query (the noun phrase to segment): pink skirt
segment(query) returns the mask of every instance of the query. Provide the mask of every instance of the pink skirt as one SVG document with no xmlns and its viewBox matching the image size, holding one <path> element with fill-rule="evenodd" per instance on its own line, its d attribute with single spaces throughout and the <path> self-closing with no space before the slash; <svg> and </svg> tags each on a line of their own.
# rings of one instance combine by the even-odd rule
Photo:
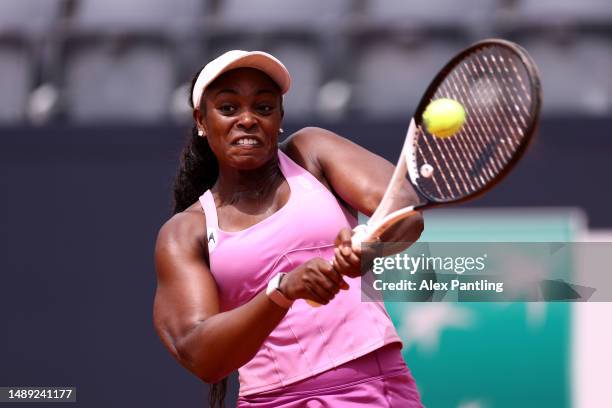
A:
<svg viewBox="0 0 612 408">
<path fill-rule="evenodd" d="M 381 348 L 357 359 L 317 375 L 279 389 L 251 395 L 239 397 L 237 404 L 238 408 L 254 407 L 261 408 L 314 408 L 331 407 L 335 408 L 352 407 L 389 407 L 422 408 L 422 403 L 414 380 L 402 357 L 399 343 L 394 343 Z"/>
</svg>

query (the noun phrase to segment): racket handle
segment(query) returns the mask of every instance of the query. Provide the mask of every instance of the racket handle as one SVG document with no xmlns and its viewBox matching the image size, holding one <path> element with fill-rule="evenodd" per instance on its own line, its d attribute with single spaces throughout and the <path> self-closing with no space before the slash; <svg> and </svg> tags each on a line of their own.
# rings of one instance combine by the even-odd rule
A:
<svg viewBox="0 0 612 408">
<path fill-rule="evenodd" d="M 353 234 L 351 238 L 352 249 L 359 248 L 362 243 L 370 238 L 369 233 L 369 229 L 367 224 L 361 224 L 356 226 L 353 230 Z"/>
</svg>

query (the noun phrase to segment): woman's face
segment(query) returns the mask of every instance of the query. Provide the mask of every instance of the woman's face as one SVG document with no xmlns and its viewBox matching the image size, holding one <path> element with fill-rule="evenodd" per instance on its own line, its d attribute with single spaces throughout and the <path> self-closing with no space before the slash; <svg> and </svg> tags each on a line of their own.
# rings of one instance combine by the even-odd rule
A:
<svg viewBox="0 0 612 408">
<path fill-rule="evenodd" d="M 196 112 L 196 117 L 204 131 L 210 146 L 220 164 L 243 170 L 254 169 L 263 165 L 276 155 L 278 136 L 282 118 L 281 93 L 274 81 L 261 71 L 250 68 L 240 68 L 223 74 L 207 87 L 203 99 L 203 112 Z"/>
</svg>

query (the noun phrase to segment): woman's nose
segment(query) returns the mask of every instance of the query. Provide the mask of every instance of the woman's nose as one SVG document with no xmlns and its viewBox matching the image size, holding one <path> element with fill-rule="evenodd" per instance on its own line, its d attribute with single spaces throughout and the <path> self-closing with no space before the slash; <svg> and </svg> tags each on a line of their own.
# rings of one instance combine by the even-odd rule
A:
<svg viewBox="0 0 612 408">
<path fill-rule="evenodd" d="M 248 110 L 246 110 L 240 114 L 239 119 L 238 126 L 243 128 L 245 129 L 249 129 L 253 127 L 256 123 L 256 120 L 253 114 L 253 113 Z"/>
</svg>

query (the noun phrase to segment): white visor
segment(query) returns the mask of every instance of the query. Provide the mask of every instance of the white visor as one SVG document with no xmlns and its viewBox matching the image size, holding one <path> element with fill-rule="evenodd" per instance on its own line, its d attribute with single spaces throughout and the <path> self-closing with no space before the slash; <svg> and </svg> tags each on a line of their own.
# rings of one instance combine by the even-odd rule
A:
<svg viewBox="0 0 612 408">
<path fill-rule="evenodd" d="M 193 89 L 192 100 L 194 108 L 199 108 L 201 101 L 202 95 L 207 86 L 223 73 L 236 68 L 254 68 L 262 71 L 266 74 L 279 85 L 282 94 L 284 94 L 290 89 L 291 79 L 289 73 L 285 66 L 275 57 L 265 52 L 259 51 L 230 50 L 210 62 L 203 68 L 199 74 Z"/>
</svg>

